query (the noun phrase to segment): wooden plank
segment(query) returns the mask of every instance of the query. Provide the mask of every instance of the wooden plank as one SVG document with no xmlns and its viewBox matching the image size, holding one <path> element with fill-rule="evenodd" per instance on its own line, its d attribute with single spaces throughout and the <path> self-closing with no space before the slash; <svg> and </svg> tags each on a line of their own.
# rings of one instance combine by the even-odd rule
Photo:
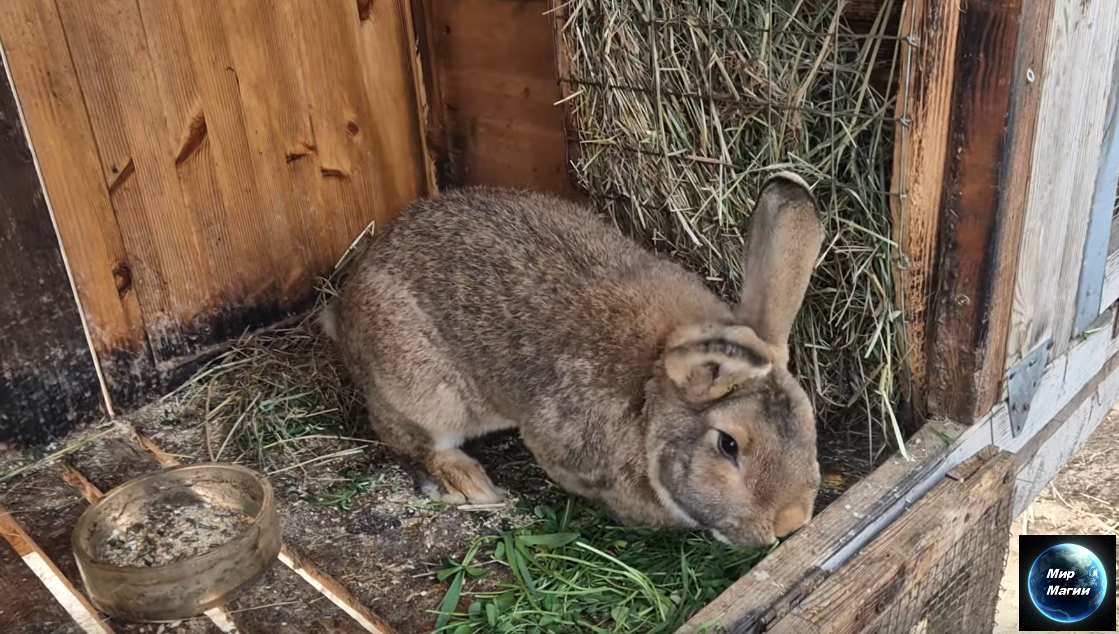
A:
<svg viewBox="0 0 1119 634">
<path fill-rule="evenodd" d="M 1119 250 L 1110 254 L 1106 262 L 1105 276 L 1101 296 L 1101 306 L 1107 307 L 1113 305 L 1119 298 Z"/>
<path fill-rule="evenodd" d="M 987 413 L 981 409 L 997 391 L 1003 370 L 1003 358 L 991 341 L 1005 337 L 1000 322 L 990 322 L 994 290 L 1013 284 L 1014 269 L 998 265 L 1004 250 L 1017 248 L 1017 243 L 1007 245 L 1000 240 L 1005 223 L 1018 221 L 999 203 L 1000 182 L 1005 159 L 1007 124 L 1023 6 L 1020 0 L 986 0 L 969 2 L 959 19 L 952 113 L 948 132 L 950 148 L 944 175 L 944 198 L 939 230 L 940 251 L 936 265 L 937 286 L 931 328 L 933 332 L 929 365 L 928 398 L 929 413 L 971 423 Z"/>
<path fill-rule="evenodd" d="M 936 588 L 935 584 L 949 581 L 938 578 L 937 569 L 943 558 L 961 554 L 956 551 L 964 537 L 974 530 L 977 522 L 999 508 L 1005 509 L 1005 501 L 1011 493 L 1014 455 L 1003 452 L 987 458 L 977 472 L 969 473 L 974 467 L 945 480 L 886 532 L 860 553 L 839 573 L 827 580 L 791 614 L 782 619 L 770 630 L 773 634 L 844 633 L 876 631 L 889 625 L 888 619 L 899 614 L 904 618 L 916 618 Z M 979 631 L 975 624 L 951 623 L 963 631 Z M 982 619 L 978 610 L 956 615 Z M 997 594 L 997 582 L 985 591 Z M 977 587 L 966 591 L 979 594 Z"/>
<path fill-rule="evenodd" d="M 144 316 L 147 334 L 157 362 L 190 352 L 176 334 L 198 313 L 204 311 L 215 301 L 214 256 L 200 226 L 201 219 L 186 206 L 175 164 L 181 155 L 180 130 L 169 131 L 151 49 L 147 46 L 144 22 L 135 0 L 107 0 L 90 6 L 79 0 L 59 0 L 57 5 L 101 160 L 101 175 L 107 186 L 126 250 L 129 275 Z"/>
<path fill-rule="evenodd" d="M 997 370 L 998 364 L 1003 364 L 1007 353 L 1007 336 L 1012 318 L 1016 276 L 1034 157 L 1035 138 L 1038 125 L 1038 114 L 1045 83 L 1037 80 L 1045 70 L 1047 62 L 1046 49 L 1055 0 L 1023 0 L 1023 6 L 1016 65 L 1014 73 L 1001 192 L 1002 226 L 997 238 L 997 246 L 1000 256 L 997 260 L 995 278 L 1003 282 L 990 289 L 990 303 L 988 311 L 988 340 L 984 362 L 988 364 L 987 370 L 978 379 L 976 412 L 988 411 L 997 401 L 1006 398 L 1005 375 Z"/>
<path fill-rule="evenodd" d="M 426 96 L 422 89 L 422 79 L 415 76 L 419 69 L 409 2 L 370 2 L 358 25 L 360 53 L 365 79 L 371 137 L 379 147 L 375 165 L 398 165 L 387 172 L 382 184 L 385 209 L 393 211 L 375 216 L 379 223 L 387 222 L 394 213 L 413 201 L 418 196 L 427 192 L 434 193 L 436 187 L 434 169 L 428 158 L 426 143 L 421 131 L 421 114 L 427 109 Z"/>
<path fill-rule="evenodd" d="M 1119 354 L 1111 357 L 1095 377 L 1048 423 L 1026 444 L 1017 451 L 1018 465 L 1012 516 L 1016 517 L 1023 512 L 1057 473 L 1076 453 L 1119 402 Z"/>
<path fill-rule="evenodd" d="M 451 160 L 447 126 L 447 110 L 442 94 L 439 64 L 436 55 L 436 41 L 432 16 L 432 0 L 410 0 L 412 31 L 414 36 L 419 68 L 417 79 L 422 86 L 422 91 L 417 91 L 424 96 L 424 116 L 420 119 L 425 149 L 425 160 L 434 176 L 437 189 L 452 186 L 457 180 Z"/>
<path fill-rule="evenodd" d="M 355 235 L 375 219 L 382 224 L 424 191 L 407 21 L 394 3 L 361 6 L 342 0 L 319 4 L 255 0 L 221 4 L 216 10 L 198 2 L 109 0 L 86 10 L 76 1 L 13 0 L 0 9 L 0 35 L 13 59 L 17 90 L 26 94 L 30 137 L 52 164 L 44 173 L 47 191 L 61 200 L 64 213 L 57 213 L 65 250 L 78 249 L 74 276 L 114 401 L 134 405 L 170 388 L 227 340 L 300 312 L 313 302 L 315 278 L 328 273 Z M 121 315 L 111 332 L 114 304 Z M 132 361 L 137 355 L 148 364 L 140 368 Z"/>
<path fill-rule="evenodd" d="M 745 633 L 762 631 L 781 617 L 825 578 L 841 566 L 930 489 L 951 469 L 990 443 L 990 423 L 964 427 L 945 422 L 928 423 L 906 442 L 911 461 L 895 455 L 832 503 L 806 526 L 677 630 L 677 634 L 694 634 L 705 631 L 704 625 L 716 621 L 729 631 Z"/>
<path fill-rule="evenodd" d="M 538 189 L 565 194 L 573 193 L 566 166 L 566 143 L 562 109 L 554 104 L 560 99 L 551 21 L 548 0 L 509 2 L 505 0 L 429 0 L 424 3 L 431 26 L 434 72 L 438 74 L 441 106 L 445 111 L 449 185 L 485 184 Z"/>
<path fill-rule="evenodd" d="M 1113 216 L 1119 184 L 1119 55 L 1116 56 L 1113 67 L 1102 150 L 1092 198 L 1089 224 L 1080 275 L 1076 302 L 1076 317 L 1073 334 L 1078 334 L 1086 329 L 1109 304 L 1102 305 L 1102 295 L 1107 266 Z"/>
<path fill-rule="evenodd" d="M 83 93 L 71 62 L 69 47 L 53 0 L 19 0 L 0 3 L 0 40 L 47 197 L 47 203 L 62 245 L 62 250 L 111 399 L 109 405 L 131 401 L 145 387 L 134 379 L 154 374 L 138 302 L 129 282 L 128 259 L 102 174 L 98 151 L 85 109 Z"/>
<path fill-rule="evenodd" d="M 1112 337 L 1111 328 L 1102 327 L 1077 341 L 1067 353 L 1047 365 L 1039 386 L 1031 401 L 1029 412 L 1019 436 L 1014 436 L 1008 418 L 997 421 L 993 428 L 993 443 L 1002 449 L 1017 452 L 1058 414 L 1101 370 L 1114 355 L 1119 352 L 1119 339 Z M 1115 311 L 1111 311 L 1101 322 L 1111 319 Z"/>
<path fill-rule="evenodd" d="M 897 105 L 892 191 L 903 192 L 904 196 L 890 197 L 894 243 L 899 246 L 893 272 L 904 323 L 904 389 L 912 407 L 920 414 L 926 409 L 928 346 L 926 330 L 933 291 L 939 221 L 949 138 L 945 132 L 949 126 L 956 69 L 957 31 L 961 14 L 959 1 L 911 0 L 902 13 L 899 34 L 916 38 L 917 46 L 903 41 L 900 47 L 903 53 Z"/>
<path fill-rule="evenodd" d="M 105 407 L 99 377 L 35 166 L 27 143 L 5 67 L 0 67 L 0 404 L 0 442 L 41 443 L 65 434 L 75 424 L 89 422 L 104 415 Z"/>
<path fill-rule="evenodd" d="M 82 631 L 23 561 L 5 541 L 0 540 L 0 595 L 5 598 L 0 610 L 0 631 L 11 634 L 30 634 L 49 631 L 53 634 L 76 634 Z"/>
<path fill-rule="evenodd" d="M 1062 355 L 1068 347 L 1074 329 L 1077 283 L 1080 273 L 1096 176 L 1099 165 L 1114 61 L 1119 47 L 1119 15 L 1110 3 L 1057 0 L 1048 36 L 1046 68 L 1036 79 L 1044 84 L 1039 111 L 1023 237 L 1019 256 L 1012 321 L 1009 334 L 1006 364 L 1007 368 L 1046 340 L 1053 341 L 1052 358 Z"/>
<path fill-rule="evenodd" d="M 113 631 L 90 603 L 74 586 L 14 517 L 4 507 L 0 506 L 0 533 L 72 618 L 86 634 L 113 634 Z"/>
</svg>

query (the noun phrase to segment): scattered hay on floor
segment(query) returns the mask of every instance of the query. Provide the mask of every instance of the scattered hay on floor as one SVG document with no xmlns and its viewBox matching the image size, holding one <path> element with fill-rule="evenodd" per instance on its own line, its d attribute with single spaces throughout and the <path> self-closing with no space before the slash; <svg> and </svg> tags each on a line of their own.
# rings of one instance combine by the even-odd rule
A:
<svg viewBox="0 0 1119 634">
<path fill-rule="evenodd" d="M 618 0 L 571 0 L 562 4 L 561 62 L 566 65 L 564 102 L 578 147 L 573 169 L 583 189 L 625 230 L 705 275 L 714 288 L 733 301 L 739 287 L 743 235 L 761 180 L 776 170 L 793 169 L 811 182 L 823 213 L 827 238 L 794 334 L 794 366 L 811 388 L 823 432 L 862 441 L 859 454 L 846 469 L 864 472 L 901 433 L 896 420 L 899 343 L 892 275 L 890 168 L 893 158 L 895 76 L 900 65 L 895 37 L 889 37 L 900 2 L 885 0 L 874 23 L 854 32 L 843 16 L 844 0 L 682 0 L 675 2 L 625 2 Z"/>
</svg>

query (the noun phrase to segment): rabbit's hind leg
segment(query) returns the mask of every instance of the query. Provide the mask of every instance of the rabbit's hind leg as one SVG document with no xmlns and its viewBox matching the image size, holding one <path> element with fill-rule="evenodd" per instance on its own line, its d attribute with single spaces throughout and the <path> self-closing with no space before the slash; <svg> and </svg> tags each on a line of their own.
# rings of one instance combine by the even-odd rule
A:
<svg viewBox="0 0 1119 634">
<path fill-rule="evenodd" d="M 366 399 L 370 412 L 370 418 L 377 436 L 393 450 L 422 464 L 427 473 L 420 474 L 420 489 L 432 500 L 450 504 L 475 503 L 479 504 L 498 503 L 506 497 L 506 491 L 494 485 L 481 465 L 459 448 L 466 439 L 466 433 L 473 428 L 470 412 L 453 389 L 444 383 L 430 390 L 416 390 L 414 385 L 405 393 L 397 393 L 402 397 L 390 406 L 382 390 L 367 389 Z M 425 394 L 423 400 L 412 398 L 414 394 Z"/>
</svg>

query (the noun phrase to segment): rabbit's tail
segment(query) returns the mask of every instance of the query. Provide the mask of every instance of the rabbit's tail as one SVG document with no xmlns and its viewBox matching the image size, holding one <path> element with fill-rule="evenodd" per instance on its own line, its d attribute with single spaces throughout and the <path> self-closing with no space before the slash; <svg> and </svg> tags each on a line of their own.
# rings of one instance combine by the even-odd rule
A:
<svg viewBox="0 0 1119 634">
<path fill-rule="evenodd" d="M 319 327 L 327 337 L 336 342 L 338 341 L 338 333 L 337 300 L 329 300 L 323 307 L 318 318 Z"/>
</svg>

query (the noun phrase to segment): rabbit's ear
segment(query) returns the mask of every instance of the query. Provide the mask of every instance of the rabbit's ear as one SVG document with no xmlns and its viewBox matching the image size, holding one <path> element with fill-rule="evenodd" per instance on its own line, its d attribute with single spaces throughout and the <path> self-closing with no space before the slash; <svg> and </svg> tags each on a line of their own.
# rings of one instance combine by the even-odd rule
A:
<svg viewBox="0 0 1119 634">
<path fill-rule="evenodd" d="M 774 350 L 774 363 L 785 367 L 788 360 L 788 340 L 794 320 L 802 304 L 812 272 L 823 242 L 824 233 L 815 204 L 808 186 L 802 178 L 789 172 L 780 172 L 770 177 L 763 185 L 753 213 L 744 257 L 742 293 L 736 313 L 737 321 L 753 329 L 761 339 Z"/>
<path fill-rule="evenodd" d="M 749 327 L 718 325 L 695 325 L 679 328 L 667 339 L 664 357 L 665 373 L 689 402 L 702 403 L 718 400 L 746 382 L 763 376 L 771 370 L 773 362 L 770 349 Z"/>
</svg>

